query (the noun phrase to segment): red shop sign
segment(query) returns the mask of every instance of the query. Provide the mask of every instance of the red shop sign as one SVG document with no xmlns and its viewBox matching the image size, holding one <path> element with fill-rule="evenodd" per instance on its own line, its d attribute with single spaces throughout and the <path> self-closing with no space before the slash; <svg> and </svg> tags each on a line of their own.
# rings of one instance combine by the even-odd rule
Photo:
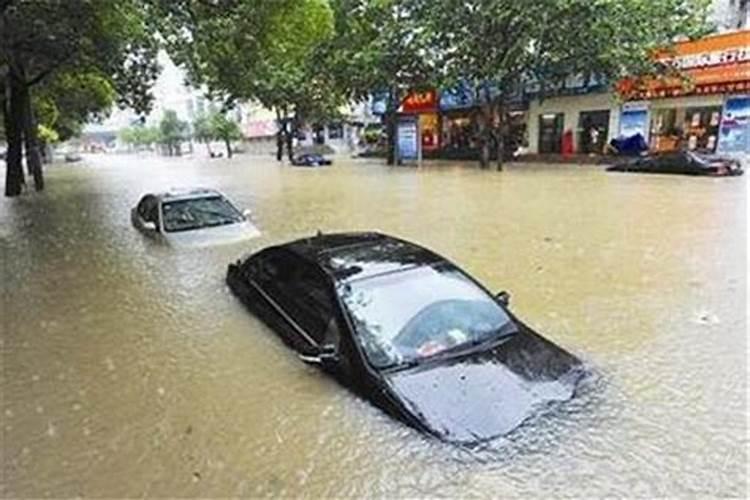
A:
<svg viewBox="0 0 750 500">
<path fill-rule="evenodd" d="M 402 101 L 402 112 L 407 113 L 414 113 L 435 111 L 437 108 L 437 92 L 434 90 L 426 90 L 428 91 L 412 92 Z"/>
</svg>

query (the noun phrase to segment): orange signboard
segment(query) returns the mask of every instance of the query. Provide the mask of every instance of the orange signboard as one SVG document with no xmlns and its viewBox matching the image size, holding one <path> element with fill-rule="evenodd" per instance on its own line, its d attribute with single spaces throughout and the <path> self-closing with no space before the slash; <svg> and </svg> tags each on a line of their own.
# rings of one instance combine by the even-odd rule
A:
<svg viewBox="0 0 750 500">
<path fill-rule="evenodd" d="M 665 50 L 656 54 L 657 60 L 679 71 L 685 78 L 673 76 L 654 78 L 629 78 L 618 82 L 618 91 L 627 99 L 637 99 L 667 97 L 695 94 L 737 93 L 750 91 L 750 30 L 709 36 L 698 40 L 677 43 L 669 51 Z"/>
<path fill-rule="evenodd" d="M 427 91 L 416 92 L 412 92 L 402 101 L 402 112 L 407 113 L 416 113 L 433 111 L 437 109 L 437 92 L 434 90 L 425 90 Z"/>
</svg>

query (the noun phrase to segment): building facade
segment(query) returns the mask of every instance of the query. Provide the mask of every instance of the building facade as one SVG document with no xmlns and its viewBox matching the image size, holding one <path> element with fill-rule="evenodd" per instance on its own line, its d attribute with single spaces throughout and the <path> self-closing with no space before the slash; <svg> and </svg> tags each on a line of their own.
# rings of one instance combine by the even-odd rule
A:
<svg viewBox="0 0 750 500">
<path fill-rule="evenodd" d="M 653 152 L 681 148 L 714 153 L 747 154 L 750 147 L 745 139 L 747 118 L 745 112 L 750 94 L 750 30 L 735 30 L 708 36 L 698 40 L 676 43 L 672 52 L 658 56 L 663 62 L 679 69 L 686 78 L 628 79 L 618 82 L 616 92 L 598 91 L 572 96 L 561 96 L 531 101 L 528 114 L 528 133 L 529 153 L 563 153 L 566 133 L 572 140 L 572 153 L 593 154 L 602 153 L 611 139 L 641 134 Z"/>
</svg>

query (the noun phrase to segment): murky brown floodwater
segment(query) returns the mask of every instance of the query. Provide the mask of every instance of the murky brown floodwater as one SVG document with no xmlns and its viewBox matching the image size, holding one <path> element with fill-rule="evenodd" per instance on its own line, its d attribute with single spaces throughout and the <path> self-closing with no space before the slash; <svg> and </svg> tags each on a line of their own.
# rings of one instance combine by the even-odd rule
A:
<svg viewBox="0 0 750 500">
<path fill-rule="evenodd" d="M 2 249 L 2 497 L 258 496 L 624 496 L 745 496 L 747 485 L 747 325 L 746 321 L 747 177 L 722 179 L 608 174 L 596 168 L 512 166 L 501 174 L 451 166 L 390 170 L 373 162 L 347 161 L 328 169 L 293 169 L 255 158 L 203 161 L 103 156 L 50 168 L 48 192 L 0 202 Z M 479 451 L 467 452 L 425 438 L 388 417 L 301 362 L 235 300 L 224 284 L 226 264 L 246 251 L 311 233 L 317 231 L 377 229 L 420 242 L 457 261 L 494 289 L 510 289 L 514 309 L 538 331 L 587 360 L 596 373 L 579 399 Z M 248 245 L 174 251 L 149 243 L 129 225 L 129 209 L 144 191 L 194 185 L 216 187 L 256 212 L 264 236 Z"/>
</svg>

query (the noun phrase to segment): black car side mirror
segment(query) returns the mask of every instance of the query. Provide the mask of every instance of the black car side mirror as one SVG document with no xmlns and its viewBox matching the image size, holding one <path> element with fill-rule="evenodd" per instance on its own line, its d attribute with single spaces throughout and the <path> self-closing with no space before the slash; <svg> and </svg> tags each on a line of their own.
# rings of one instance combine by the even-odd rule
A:
<svg viewBox="0 0 750 500">
<path fill-rule="evenodd" d="M 318 355 L 322 363 L 335 363 L 339 361 L 339 354 L 336 346 L 332 344 L 326 344 L 321 347 Z"/>
<path fill-rule="evenodd" d="M 318 364 L 323 365 L 334 364 L 339 361 L 339 354 L 335 345 L 331 344 L 327 344 L 320 346 L 317 355 L 308 355 L 300 354 L 299 357 L 303 362 L 311 364 Z"/>
<path fill-rule="evenodd" d="M 511 296 L 510 296 L 509 292 L 503 290 L 499 292 L 494 296 L 497 301 L 505 306 L 509 306 Z"/>
</svg>

